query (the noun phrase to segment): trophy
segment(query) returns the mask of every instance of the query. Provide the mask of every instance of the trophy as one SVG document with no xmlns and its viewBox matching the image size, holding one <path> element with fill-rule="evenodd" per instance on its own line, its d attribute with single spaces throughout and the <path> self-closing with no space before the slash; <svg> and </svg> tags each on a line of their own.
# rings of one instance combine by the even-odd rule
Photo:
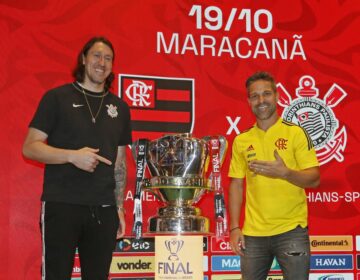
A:
<svg viewBox="0 0 360 280">
<path fill-rule="evenodd" d="M 142 190 L 147 191 L 152 193 L 166 205 L 158 209 L 157 216 L 149 217 L 149 225 L 148 232 L 160 234 L 165 233 L 175 233 L 179 234 L 194 233 L 209 233 L 209 218 L 201 216 L 200 209 L 192 205 L 198 202 L 205 192 L 212 190 L 205 176 L 206 167 L 209 163 L 209 140 L 205 137 L 202 139 L 192 137 L 188 132 L 183 134 L 167 135 L 155 140 L 147 142 L 146 149 L 146 162 L 151 178 L 142 179 Z M 223 145 L 221 156 L 223 158 L 225 154 L 226 141 L 225 137 L 219 136 Z M 139 141 L 135 141 L 132 148 L 135 159 L 136 158 L 135 151 Z"/>
</svg>

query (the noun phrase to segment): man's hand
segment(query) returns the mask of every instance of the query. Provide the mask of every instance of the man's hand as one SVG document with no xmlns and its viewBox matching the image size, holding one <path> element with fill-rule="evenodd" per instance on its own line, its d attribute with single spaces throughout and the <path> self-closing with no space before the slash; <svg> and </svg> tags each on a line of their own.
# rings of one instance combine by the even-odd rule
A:
<svg viewBox="0 0 360 280">
<path fill-rule="evenodd" d="M 111 161 L 97 154 L 99 151 L 99 149 L 95 149 L 87 147 L 77 150 L 75 150 L 69 153 L 69 162 L 73 164 L 78 168 L 88 172 L 94 172 L 99 162 L 102 162 L 108 165 L 111 165 L 112 163 Z"/>
<path fill-rule="evenodd" d="M 268 161 L 254 160 L 249 163 L 249 169 L 255 173 L 258 174 L 265 176 L 276 178 L 280 178 L 285 179 L 288 177 L 289 170 L 285 164 L 283 160 L 278 153 L 276 149 L 274 152 L 275 161 Z"/>
<path fill-rule="evenodd" d="M 230 245 L 232 249 L 232 251 L 238 255 L 243 256 L 244 256 L 244 254 L 243 250 L 245 250 L 245 241 L 244 237 L 240 228 L 234 228 L 230 233 Z"/>
</svg>

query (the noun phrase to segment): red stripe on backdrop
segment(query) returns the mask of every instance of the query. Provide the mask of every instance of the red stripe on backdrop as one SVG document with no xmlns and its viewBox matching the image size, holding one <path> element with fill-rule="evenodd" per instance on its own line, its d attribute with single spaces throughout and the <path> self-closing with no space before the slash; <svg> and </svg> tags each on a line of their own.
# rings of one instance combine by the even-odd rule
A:
<svg viewBox="0 0 360 280">
<path fill-rule="evenodd" d="M 140 110 L 132 109 L 131 112 L 131 120 L 134 121 L 151 121 L 168 122 L 189 123 L 190 121 L 190 113 L 188 112 L 161 111 L 157 110 L 156 111 L 150 110 Z"/>
<path fill-rule="evenodd" d="M 152 141 L 153 140 L 158 139 L 164 136 L 164 135 L 171 134 L 175 134 L 177 133 L 169 132 L 160 132 L 142 131 L 133 131 L 133 139 L 137 140 L 138 139 L 142 138 L 146 138 Z M 143 136 L 146 135 L 146 137 Z"/>
<path fill-rule="evenodd" d="M 157 89 L 157 100 L 177 101 L 190 101 L 190 92 L 186 90 L 179 90 L 161 89 Z"/>
</svg>

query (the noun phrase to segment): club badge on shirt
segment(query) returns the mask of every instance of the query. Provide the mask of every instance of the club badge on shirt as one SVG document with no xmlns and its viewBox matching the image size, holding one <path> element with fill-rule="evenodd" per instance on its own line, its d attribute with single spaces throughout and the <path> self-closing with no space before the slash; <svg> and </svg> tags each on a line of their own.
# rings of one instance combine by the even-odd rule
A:
<svg viewBox="0 0 360 280">
<path fill-rule="evenodd" d="M 112 118 L 114 118 L 118 116 L 118 114 L 117 107 L 111 104 L 110 105 L 106 105 L 107 109 L 108 107 L 107 111 L 108 115 Z"/>
</svg>

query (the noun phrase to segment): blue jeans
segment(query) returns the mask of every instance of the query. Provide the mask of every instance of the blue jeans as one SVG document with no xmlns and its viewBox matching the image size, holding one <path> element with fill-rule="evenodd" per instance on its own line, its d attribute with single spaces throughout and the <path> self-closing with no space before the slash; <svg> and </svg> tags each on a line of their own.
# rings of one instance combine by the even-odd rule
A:
<svg viewBox="0 0 360 280">
<path fill-rule="evenodd" d="M 309 276 L 310 264 L 310 246 L 308 233 L 308 229 L 299 226 L 292 230 L 278 235 L 263 237 L 245 236 L 245 242 L 246 250 L 244 250 L 244 255 L 241 259 L 241 271 L 243 280 L 265 280 L 271 267 L 274 257 L 276 257 L 284 276 L 284 280 L 307 280 Z"/>
</svg>

